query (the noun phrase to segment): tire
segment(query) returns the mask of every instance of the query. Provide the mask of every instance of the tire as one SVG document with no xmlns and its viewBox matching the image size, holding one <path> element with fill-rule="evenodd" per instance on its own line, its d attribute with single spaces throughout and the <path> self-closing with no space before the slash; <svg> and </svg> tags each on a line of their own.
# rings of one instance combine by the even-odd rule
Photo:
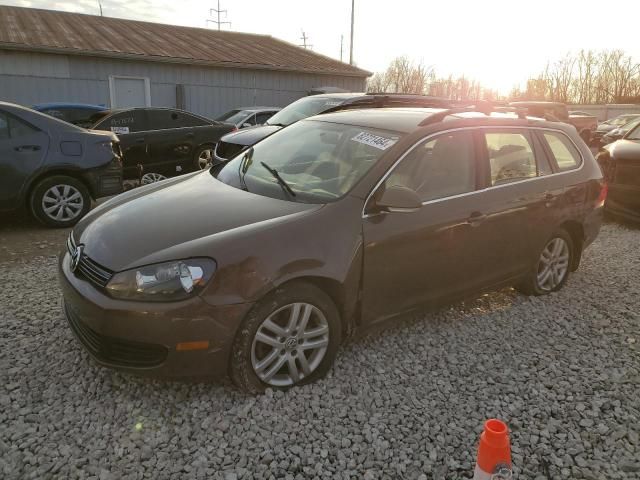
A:
<svg viewBox="0 0 640 480">
<path fill-rule="evenodd" d="M 29 201 L 31 211 L 34 217 L 43 224 L 50 227 L 61 228 L 73 226 L 91 209 L 91 196 L 86 186 L 80 181 L 72 177 L 61 175 L 56 175 L 44 179 L 37 184 L 32 191 Z"/>
<path fill-rule="evenodd" d="M 588 146 L 591 142 L 591 132 L 589 129 L 585 129 L 580 132 L 580 135 L 581 137 Z"/>
<path fill-rule="evenodd" d="M 575 257 L 574 243 L 569 233 L 565 229 L 560 229 L 552 235 L 538 254 L 537 259 L 530 272 L 521 284 L 517 285 L 516 289 L 527 295 L 545 295 L 560 290 L 568 280 Z M 564 274 L 555 276 L 551 273 L 552 278 L 542 283 L 541 278 L 545 278 L 545 267 L 543 257 L 549 258 L 549 251 L 548 249 L 558 245 L 558 241 L 563 242 L 566 247 L 566 253 L 560 252 L 557 258 L 553 259 L 551 267 L 552 272 L 555 264 L 556 272 L 564 266 Z"/>
<path fill-rule="evenodd" d="M 202 145 L 196 150 L 193 161 L 193 165 L 195 170 L 204 170 L 212 165 L 214 151 L 215 149 L 215 145 Z M 204 161 L 205 157 L 207 159 L 206 166 Z M 206 154 L 208 151 L 208 157 Z"/>
<path fill-rule="evenodd" d="M 330 369 L 336 356 L 341 340 L 341 325 L 339 313 L 334 303 L 328 295 L 315 286 L 305 282 L 296 282 L 285 285 L 266 295 L 247 315 L 237 333 L 233 344 L 230 363 L 230 376 L 236 386 L 247 393 L 262 393 L 268 388 L 284 390 L 311 382 L 323 377 Z M 295 326 L 300 327 L 306 314 L 308 319 L 303 332 L 290 328 L 286 334 L 286 325 L 294 315 L 295 308 L 294 304 L 298 304 Z M 259 341 L 267 335 L 269 344 Z M 292 374 L 291 365 L 292 361 L 297 374 Z M 307 365 L 307 371 L 303 368 L 302 357 Z M 281 334 L 276 333 L 279 327 Z M 326 335 L 318 333 L 326 331 Z M 313 343 L 316 347 L 309 348 Z M 260 369 L 261 376 L 256 372 Z M 302 348 L 306 344 L 308 348 Z"/>
</svg>

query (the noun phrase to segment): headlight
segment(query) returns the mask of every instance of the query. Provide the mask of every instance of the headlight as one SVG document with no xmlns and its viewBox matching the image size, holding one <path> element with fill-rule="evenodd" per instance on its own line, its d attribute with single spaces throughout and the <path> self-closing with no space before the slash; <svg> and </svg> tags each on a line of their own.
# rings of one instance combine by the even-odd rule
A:
<svg viewBox="0 0 640 480">
<path fill-rule="evenodd" d="M 117 273 L 112 278 L 106 287 L 111 296 L 122 299 L 145 301 L 174 301 L 188 298 L 200 292 L 213 275 L 217 266 L 213 260 L 206 258 L 194 258 L 145 266 Z"/>
</svg>

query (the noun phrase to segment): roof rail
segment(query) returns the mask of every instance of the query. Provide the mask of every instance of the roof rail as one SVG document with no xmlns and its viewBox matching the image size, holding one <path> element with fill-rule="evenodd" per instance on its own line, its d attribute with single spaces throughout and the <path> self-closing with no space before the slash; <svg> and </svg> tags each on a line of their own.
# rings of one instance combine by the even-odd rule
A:
<svg viewBox="0 0 640 480">
<path fill-rule="evenodd" d="M 525 119 L 526 117 L 526 109 L 511 107 L 504 107 L 500 106 L 495 108 L 493 103 L 486 101 L 478 101 L 473 104 L 444 110 L 431 115 L 427 117 L 418 124 L 420 126 L 424 126 L 443 121 L 446 117 L 460 113 L 471 112 L 477 112 L 482 113 L 488 116 L 493 112 L 513 112 L 517 114 L 518 118 Z"/>
</svg>

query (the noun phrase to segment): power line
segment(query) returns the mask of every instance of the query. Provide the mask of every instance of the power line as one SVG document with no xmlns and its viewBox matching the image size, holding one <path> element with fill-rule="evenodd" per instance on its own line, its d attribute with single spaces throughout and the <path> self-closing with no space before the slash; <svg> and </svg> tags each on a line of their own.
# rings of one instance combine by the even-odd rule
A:
<svg viewBox="0 0 640 480">
<path fill-rule="evenodd" d="M 220 0 L 218 0 L 217 3 L 217 9 L 213 8 L 210 9 L 209 15 L 213 17 L 213 12 L 215 12 L 217 17 L 217 20 L 209 19 L 206 20 L 207 24 L 209 22 L 215 23 L 217 25 L 217 29 L 220 30 L 221 29 L 221 25 L 226 24 L 230 25 L 229 26 L 230 28 L 232 22 L 228 21 L 221 21 L 221 13 L 227 14 L 227 10 L 222 10 L 220 7 Z"/>
</svg>

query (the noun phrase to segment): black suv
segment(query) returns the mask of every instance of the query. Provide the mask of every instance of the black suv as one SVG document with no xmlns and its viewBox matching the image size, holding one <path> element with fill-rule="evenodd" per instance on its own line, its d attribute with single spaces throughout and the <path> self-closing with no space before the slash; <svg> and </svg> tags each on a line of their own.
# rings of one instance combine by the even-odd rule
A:
<svg viewBox="0 0 640 480">
<path fill-rule="evenodd" d="M 8 103 L 0 102 L 0 210 L 14 210 L 27 205 L 37 219 L 48 226 L 63 227 L 74 225 L 90 208 L 92 198 L 112 195 L 122 191 L 122 166 L 119 143 L 115 134 L 108 132 L 90 132 L 74 125 L 27 108 Z"/>
<path fill-rule="evenodd" d="M 125 193 L 96 208 L 72 231 L 65 254 L 60 256 L 60 275 L 69 325 L 88 351 L 102 364 L 131 371 L 172 376 L 230 375 L 240 387 L 253 392 L 302 384 L 323 376 L 331 367 L 344 334 L 360 333 L 408 312 L 513 284 L 526 294 L 541 295 L 559 290 L 579 265 L 582 251 L 595 239 L 600 229 L 605 191 L 599 166 L 573 126 L 504 114 L 414 108 L 349 110 L 319 115 L 292 124 L 221 165 Z"/>
<path fill-rule="evenodd" d="M 247 128 L 237 132 L 233 132 L 222 137 L 216 146 L 214 158 L 216 162 L 225 162 L 244 150 L 284 127 L 303 119 L 318 114 L 341 110 L 357 108 L 386 107 L 442 107 L 446 108 L 452 105 L 454 101 L 438 97 L 406 94 L 370 93 L 335 93 L 304 97 L 292 103 L 275 114 L 263 125 L 252 128 Z"/>
</svg>

